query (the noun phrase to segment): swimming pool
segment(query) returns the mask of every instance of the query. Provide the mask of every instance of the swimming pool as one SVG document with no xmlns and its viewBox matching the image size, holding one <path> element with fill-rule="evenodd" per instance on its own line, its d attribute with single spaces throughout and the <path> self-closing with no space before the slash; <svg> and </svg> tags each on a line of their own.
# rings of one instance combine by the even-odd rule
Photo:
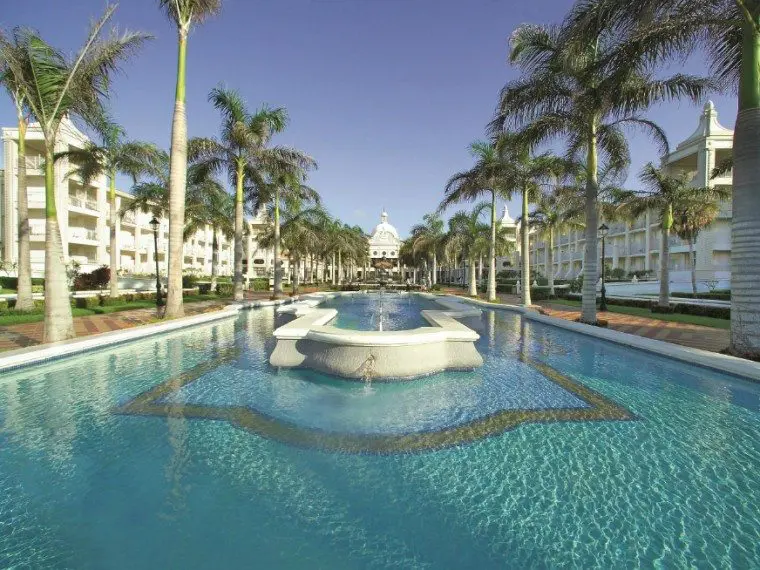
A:
<svg viewBox="0 0 760 570">
<path fill-rule="evenodd" d="M 431 325 L 426 321 L 419 311 L 426 309 L 433 310 L 440 310 L 444 308 L 433 299 L 429 299 L 419 294 L 392 291 L 379 293 L 364 293 L 344 294 L 324 301 L 319 308 L 334 308 L 339 311 L 336 317 L 330 324 L 339 328 L 358 330 L 380 330 L 382 321 L 382 330 L 407 330 Z"/>
<path fill-rule="evenodd" d="M 482 317 L 463 319 L 482 336 L 477 344 L 486 364 L 471 373 L 443 373 L 399 385 L 338 382 L 309 370 L 272 371 L 266 363 L 273 343 L 271 333 L 283 320 L 267 307 L 222 322 L 5 374 L 0 386 L 0 565 L 62 568 L 348 568 L 709 567 L 757 567 L 760 561 L 760 385 L 529 321 L 509 311 L 484 310 Z"/>
</svg>

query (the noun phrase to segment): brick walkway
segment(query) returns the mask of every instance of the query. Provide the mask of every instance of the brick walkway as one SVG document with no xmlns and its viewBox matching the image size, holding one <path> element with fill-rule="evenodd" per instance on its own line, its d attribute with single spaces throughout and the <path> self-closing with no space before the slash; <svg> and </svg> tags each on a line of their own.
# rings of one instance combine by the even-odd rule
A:
<svg viewBox="0 0 760 570">
<path fill-rule="evenodd" d="M 78 337 L 86 336 L 128 328 L 156 321 L 156 310 L 152 308 L 145 308 L 100 315 L 74 317 L 74 328 Z M 43 322 L 29 323 L 0 327 L 0 352 L 25 347 L 41 344 L 43 335 Z M 226 305 L 224 301 L 211 300 L 184 304 L 185 315 L 188 316 L 217 310 Z"/>
<path fill-rule="evenodd" d="M 598 318 L 608 322 L 608 328 L 627 333 L 699 349 L 715 352 L 720 352 L 729 347 L 729 330 L 648 318 L 644 317 L 608 312 L 597 312 Z M 577 320 L 580 316 L 580 311 L 574 307 L 555 302 L 542 301 L 533 306 L 545 315 L 568 320 Z M 520 298 L 515 295 L 498 294 L 500 303 L 520 305 Z M 448 293 L 462 295 L 462 289 L 453 289 L 444 291 Z"/>
</svg>

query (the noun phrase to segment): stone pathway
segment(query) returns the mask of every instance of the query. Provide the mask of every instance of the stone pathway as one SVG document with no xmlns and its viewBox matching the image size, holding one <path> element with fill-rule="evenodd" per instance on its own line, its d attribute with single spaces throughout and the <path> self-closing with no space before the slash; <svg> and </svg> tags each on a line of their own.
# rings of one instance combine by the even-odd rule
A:
<svg viewBox="0 0 760 570">
<path fill-rule="evenodd" d="M 78 337 L 114 331 L 150 323 L 157 321 L 156 308 L 143 308 L 107 314 L 84 316 L 74 318 L 75 331 Z M 0 327 L 0 352 L 41 344 L 43 335 L 43 322 L 29 323 Z M 210 300 L 185 304 L 185 315 L 187 316 L 219 310 L 228 303 L 223 301 Z"/>
<path fill-rule="evenodd" d="M 728 348 L 730 340 L 729 330 L 684 323 L 680 323 L 610 312 L 597 312 L 598 318 L 607 321 L 610 329 L 685 346 L 715 352 L 720 352 Z M 580 309 L 556 302 L 542 301 L 532 306 L 547 315 L 568 320 L 577 320 L 580 316 Z M 506 304 L 520 305 L 520 299 L 517 295 L 498 294 L 499 302 Z M 465 294 L 462 289 L 451 288 L 443 291 L 452 294 L 461 295 Z M 485 295 L 481 294 L 481 298 L 485 299 Z"/>
</svg>

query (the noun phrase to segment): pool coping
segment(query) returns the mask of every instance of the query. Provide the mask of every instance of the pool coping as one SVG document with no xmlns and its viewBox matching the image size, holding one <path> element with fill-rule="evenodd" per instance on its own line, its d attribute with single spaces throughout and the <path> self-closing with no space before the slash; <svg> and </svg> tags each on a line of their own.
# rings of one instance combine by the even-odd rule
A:
<svg viewBox="0 0 760 570">
<path fill-rule="evenodd" d="M 219 310 L 162 322 L 139 325 L 125 329 L 95 334 L 59 342 L 31 346 L 0 353 L 0 373 L 55 360 L 73 355 L 103 348 L 125 342 L 139 340 L 152 336 L 236 316 L 243 310 L 290 303 L 298 299 L 298 295 L 292 298 L 277 300 L 256 300 L 237 302 L 224 306 Z"/>
<path fill-rule="evenodd" d="M 541 314 L 534 309 L 518 305 L 495 303 L 453 295 L 445 295 L 481 306 L 497 309 L 518 312 L 530 320 L 554 326 L 621 345 L 660 355 L 680 361 L 730 374 L 752 382 L 760 382 L 760 363 L 732 356 L 684 346 L 614 330 Z"/>
</svg>

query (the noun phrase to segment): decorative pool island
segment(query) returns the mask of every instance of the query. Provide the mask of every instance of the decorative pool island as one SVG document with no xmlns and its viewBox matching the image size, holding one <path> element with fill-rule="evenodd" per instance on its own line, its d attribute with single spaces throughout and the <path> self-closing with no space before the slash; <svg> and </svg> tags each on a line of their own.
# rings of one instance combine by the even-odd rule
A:
<svg viewBox="0 0 760 570">
<path fill-rule="evenodd" d="M 279 308 L 278 313 L 293 314 L 296 318 L 273 331 L 277 342 L 269 360 L 272 366 L 290 368 L 308 368 L 343 377 L 368 381 L 410 379 L 446 370 L 471 370 L 483 365 L 483 358 L 474 345 L 480 335 L 456 319 L 481 316 L 481 310 L 453 299 L 421 294 L 352 292 L 348 293 L 322 293 L 304 296 L 301 301 Z"/>
</svg>

